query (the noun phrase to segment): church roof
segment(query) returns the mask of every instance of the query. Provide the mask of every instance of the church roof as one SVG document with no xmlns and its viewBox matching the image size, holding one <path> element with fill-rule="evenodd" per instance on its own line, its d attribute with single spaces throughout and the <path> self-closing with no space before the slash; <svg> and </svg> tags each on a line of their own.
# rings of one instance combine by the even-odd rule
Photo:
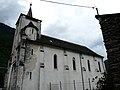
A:
<svg viewBox="0 0 120 90">
<path fill-rule="evenodd" d="M 66 50 L 70 50 L 81 53 L 81 54 L 85 54 L 99 57 L 103 58 L 104 57 L 94 52 L 88 48 L 84 46 L 80 45 L 65 41 L 51 37 L 43 35 L 41 35 L 41 38 L 35 41 L 29 40 L 28 41 L 28 42 L 40 45 L 48 45 L 57 47 L 62 48 Z"/>
</svg>

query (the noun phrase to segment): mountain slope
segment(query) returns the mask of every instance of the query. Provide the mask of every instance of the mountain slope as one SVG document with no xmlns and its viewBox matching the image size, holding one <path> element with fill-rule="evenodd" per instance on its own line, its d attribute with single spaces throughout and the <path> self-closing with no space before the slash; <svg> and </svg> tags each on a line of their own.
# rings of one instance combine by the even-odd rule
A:
<svg viewBox="0 0 120 90">
<path fill-rule="evenodd" d="M 6 67 L 7 66 L 7 62 L 10 56 L 12 45 L 14 34 L 15 29 L 12 28 L 2 23 L 0 23 L 0 67 Z"/>
<path fill-rule="evenodd" d="M 0 23 L 0 88 L 3 87 L 4 81 L 4 77 L 6 69 L 5 68 L 7 67 L 7 63 L 9 59 L 11 54 L 9 53 L 11 53 L 13 40 L 15 29 L 8 26 L 2 23 Z"/>
</svg>

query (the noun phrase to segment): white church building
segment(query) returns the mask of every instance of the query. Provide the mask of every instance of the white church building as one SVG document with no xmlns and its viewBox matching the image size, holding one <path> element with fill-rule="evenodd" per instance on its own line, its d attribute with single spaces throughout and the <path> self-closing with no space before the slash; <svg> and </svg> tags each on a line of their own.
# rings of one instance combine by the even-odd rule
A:
<svg viewBox="0 0 120 90">
<path fill-rule="evenodd" d="M 99 79 L 103 74 L 105 71 L 105 69 L 103 61 L 103 56 L 99 55 L 86 47 L 69 42 L 47 36 L 41 34 L 41 23 L 42 21 L 32 17 L 32 13 L 31 6 L 30 8 L 27 15 L 23 14 L 20 14 L 19 18 L 16 24 L 16 28 L 14 38 L 13 46 L 11 55 L 11 59 L 9 62 L 8 66 L 8 70 L 5 81 L 5 86 L 6 90 L 95 90 L 96 88 L 96 84 Z"/>
</svg>

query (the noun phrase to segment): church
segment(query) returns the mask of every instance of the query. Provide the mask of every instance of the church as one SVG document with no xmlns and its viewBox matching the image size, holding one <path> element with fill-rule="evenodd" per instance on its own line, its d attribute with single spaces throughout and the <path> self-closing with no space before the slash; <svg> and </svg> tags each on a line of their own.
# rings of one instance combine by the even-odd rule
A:
<svg viewBox="0 0 120 90">
<path fill-rule="evenodd" d="M 11 59 L 8 64 L 8 69 L 5 80 L 5 90 L 95 90 L 96 88 L 96 84 L 105 71 L 105 68 L 103 60 L 103 56 L 99 55 L 93 51 L 86 47 L 69 42 L 47 36 L 41 34 L 41 23 L 42 21 L 38 19 L 32 17 L 32 10 L 30 5 L 30 8 L 27 14 L 27 15 L 21 13 L 18 19 L 16 24 L 16 28 L 14 38 L 12 51 L 11 55 Z"/>
</svg>

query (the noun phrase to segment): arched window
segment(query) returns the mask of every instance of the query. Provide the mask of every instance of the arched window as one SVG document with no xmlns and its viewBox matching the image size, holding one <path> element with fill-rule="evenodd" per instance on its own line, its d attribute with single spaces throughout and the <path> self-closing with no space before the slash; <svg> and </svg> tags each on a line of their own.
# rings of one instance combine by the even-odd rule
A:
<svg viewBox="0 0 120 90">
<path fill-rule="evenodd" d="M 57 69 L 57 55 L 55 53 L 54 58 L 54 69 Z"/>
<path fill-rule="evenodd" d="M 76 69 L 75 57 L 73 57 L 73 70 L 77 70 Z"/>
</svg>

